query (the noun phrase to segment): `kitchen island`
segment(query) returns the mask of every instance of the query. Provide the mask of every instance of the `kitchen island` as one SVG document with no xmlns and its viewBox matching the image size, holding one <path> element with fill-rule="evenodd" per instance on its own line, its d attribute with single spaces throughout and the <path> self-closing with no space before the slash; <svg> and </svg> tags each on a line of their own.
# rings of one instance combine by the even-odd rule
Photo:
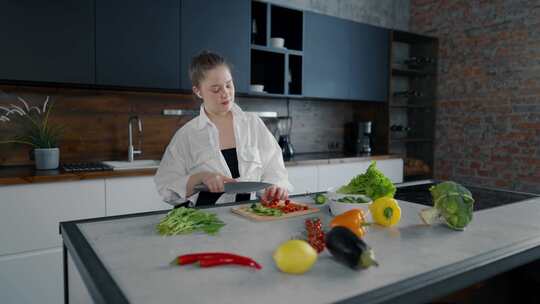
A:
<svg viewBox="0 0 540 304">
<path fill-rule="evenodd" d="M 370 227 L 364 240 L 373 247 L 380 266 L 358 271 L 352 270 L 338 263 L 325 250 L 311 270 L 303 275 L 288 275 L 278 271 L 272 259 L 272 253 L 280 243 L 300 234 L 304 229 L 304 219 L 318 215 L 326 224 L 330 219 L 327 207 L 323 206 L 320 213 L 273 222 L 254 222 L 231 213 L 229 205 L 209 209 L 227 224 L 215 237 L 200 233 L 170 237 L 159 236 L 154 228 L 166 212 L 157 212 L 60 223 L 60 230 L 63 238 L 66 296 L 73 303 L 91 299 L 99 303 L 328 303 L 422 303 L 445 295 L 485 279 L 540 258 L 540 222 L 536 220 L 540 210 L 540 199 L 534 198 L 510 205 L 475 212 L 473 222 L 462 232 L 451 230 L 442 225 L 423 226 L 417 214 L 424 206 L 400 201 L 403 217 L 397 228 Z M 228 251 L 252 257 L 264 267 L 259 271 L 237 266 L 226 266 L 202 270 L 197 266 L 170 266 L 170 262 L 178 255 L 197 251 Z M 308 203 L 312 201 L 309 196 L 299 196 L 295 200 Z M 83 284 L 77 285 L 75 281 L 79 275 Z"/>
</svg>

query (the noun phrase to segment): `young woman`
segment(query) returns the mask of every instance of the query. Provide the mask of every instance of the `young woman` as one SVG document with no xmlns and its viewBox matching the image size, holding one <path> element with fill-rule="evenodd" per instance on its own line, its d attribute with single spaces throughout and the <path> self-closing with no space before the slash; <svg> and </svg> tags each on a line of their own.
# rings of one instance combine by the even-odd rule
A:
<svg viewBox="0 0 540 304">
<path fill-rule="evenodd" d="M 154 179 L 159 193 L 165 201 L 173 205 L 177 205 L 188 200 L 197 205 L 207 205 L 246 200 L 254 198 L 253 194 L 231 194 L 223 193 L 224 183 L 240 181 L 262 181 L 274 185 L 264 190 L 263 199 L 270 200 L 276 198 L 285 200 L 288 196 L 288 190 L 292 187 L 289 183 L 280 148 L 275 139 L 258 116 L 244 112 L 234 103 L 235 88 L 229 65 L 220 55 L 205 51 L 193 58 L 189 70 L 193 92 L 202 102 L 199 115 L 178 130 L 167 147 L 156 175 Z M 205 184 L 210 191 L 196 193 L 193 189 L 196 184 Z"/>
</svg>

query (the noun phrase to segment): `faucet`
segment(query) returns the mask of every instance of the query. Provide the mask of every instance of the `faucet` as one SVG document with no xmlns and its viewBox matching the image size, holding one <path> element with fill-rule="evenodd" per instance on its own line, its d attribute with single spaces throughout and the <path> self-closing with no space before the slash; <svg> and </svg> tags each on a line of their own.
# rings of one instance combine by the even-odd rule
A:
<svg viewBox="0 0 540 304">
<path fill-rule="evenodd" d="M 134 155 L 138 154 L 142 154 L 141 142 L 142 134 L 142 122 L 139 118 L 138 116 L 131 116 L 128 120 L 128 133 L 129 137 L 128 156 L 128 161 L 131 162 L 134 160 Z M 139 149 L 137 150 L 134 149 L 133 142 L 132 121 L 137 121 L 138 123 L 139 135 Z"/>
</svg>

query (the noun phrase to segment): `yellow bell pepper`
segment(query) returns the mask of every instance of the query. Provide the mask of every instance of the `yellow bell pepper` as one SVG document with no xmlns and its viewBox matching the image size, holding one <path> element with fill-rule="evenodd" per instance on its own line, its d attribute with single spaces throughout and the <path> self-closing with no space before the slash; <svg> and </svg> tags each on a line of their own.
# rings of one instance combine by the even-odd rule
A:
<svg viewBox="0 0 540 304">
<path fill-rule="evenodd" d="M 365 220 L 365 214 L 363 210 L 359 209 L 352 209 L 341 214 L 334 217 L 330 223 L 330 227 L 332 228 L 337 226 L 341 226 L 349 229 L 359 237 L 363 237 L 366 232 L 364 226 L 366 225 Z"/>
<path fill-rule="evenodd" d="M 369 206 L 369 210 L 372 215 L 373 220 L 378 224 L 383 226 L 390 227 L 395 225 L 400 222 L 401 214 L 401 209 L 398 204 L 396 200 L 390 197 L 382 197 L 377 199 Z"/>
</svg>

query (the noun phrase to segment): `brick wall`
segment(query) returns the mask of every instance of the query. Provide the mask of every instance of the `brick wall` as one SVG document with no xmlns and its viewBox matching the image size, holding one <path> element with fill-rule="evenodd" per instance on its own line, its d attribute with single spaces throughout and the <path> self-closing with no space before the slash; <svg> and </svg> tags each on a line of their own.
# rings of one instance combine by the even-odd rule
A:
<svg viewBox="0 0 540 304">
<path fill-rule="evenodd" d="M 536 1 L 461 1 L 411 0 L 410 31 L 436 36 L 440 38 L 435 160 L 435 174 L 437 178 L 450 179 L 467 183 L 501 188 L 540 193 L 540 4 Z"/>
</svg>

